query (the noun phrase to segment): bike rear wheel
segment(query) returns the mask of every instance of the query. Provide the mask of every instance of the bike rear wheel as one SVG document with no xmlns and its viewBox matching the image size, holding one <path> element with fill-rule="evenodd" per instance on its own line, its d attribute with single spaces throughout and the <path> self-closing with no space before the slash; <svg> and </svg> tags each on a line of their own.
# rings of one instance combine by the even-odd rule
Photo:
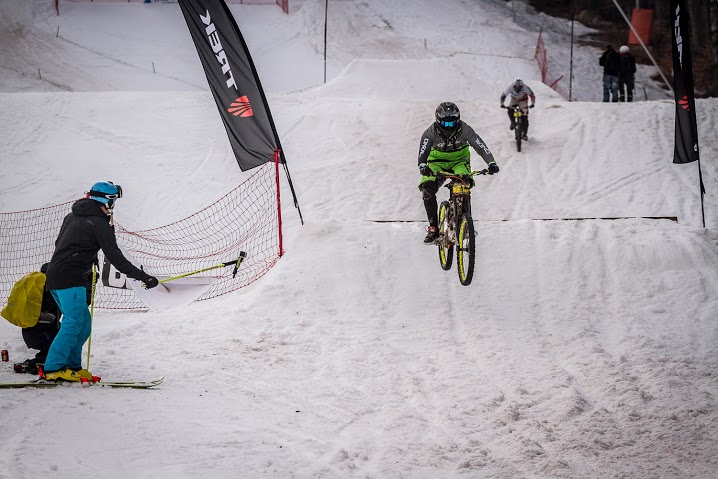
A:
<svg viewBox="0 0 718 479">
<path fill-rule="evenodd" d="M 473 277 L 475 262 L 475 231 L 473 221 L 470 214 L 462 214 L 458 225 L 457 238 L 457 269 L 460 281 L 462 285 L 467 286 L 471 283 Z"/>
<path fill-rule="evenodd" d="M 450 203 L 447 201 L 443 201 L 440 206 L 439 211 L 439 232 L 440 242 L 438 246 L 440 264 L 443 270 L 448 270 L 451 268 L 453 256 L 453 244 L 447 243 L 446 235 L 448 228 L 449 213 Z"/>
</svg>

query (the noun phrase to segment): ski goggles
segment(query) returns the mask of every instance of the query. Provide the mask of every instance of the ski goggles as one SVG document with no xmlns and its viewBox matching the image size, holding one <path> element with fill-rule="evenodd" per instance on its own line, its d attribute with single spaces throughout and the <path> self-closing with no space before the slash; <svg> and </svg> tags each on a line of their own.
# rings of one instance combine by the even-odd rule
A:
<svg viewBox="0 0 718 479">
<path fill-rule="evenodd" d="M 449 118 L 444 120 L 440 120 L 439 123 L 442 127 L 447 128 L 451 128 L 455 127 L 458 123 L 458 120 L 453 118 Z"/>
<path fill-rule="evenodd" d="M 117 189 L 117 193 L 108 193 L 100 191 L 95 190 L 91 190 L 87 193 L 87 197 L 102 198 L 106 199 L 107 201 L 106 205 L 111 209 L 113 208 L 116 200 L 117 199 L 122 197 L 122 189 L 120 185 L 117 185 L 111 182 L 107 182 L 112 185 Z"/>
<path fill-rule="evenodd" d="M 94 190 L 89 191 L 88 194 L 90 196 L 102 198 L 105 198 L 109 200 L 115 200 L 122 197 L 122 189 L 120 185 L 114 185 L 118 191 L 116 194 L 112 194 Z"/>
</svg>

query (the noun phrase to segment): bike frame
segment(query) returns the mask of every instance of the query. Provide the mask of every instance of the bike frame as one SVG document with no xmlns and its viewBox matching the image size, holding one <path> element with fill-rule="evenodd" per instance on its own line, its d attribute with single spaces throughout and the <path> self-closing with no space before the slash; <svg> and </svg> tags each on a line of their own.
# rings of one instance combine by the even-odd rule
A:
<svg viewBox="0 0 718 479">
<path fill-rule="evenodd" d="M 446 179 L 452 180 L 445 186 L 450 190 L 449 200 L 441 203 L 439 210 L 439 226 L 440 236 L 436 243 L 439 249 L 439 256 L 440 264 L 443 270 L 450 270 L 453 256 L 453 250 L 456 249 L 457 265 L 457 270 L 461 284 L 467 286 L 472 282 L 475 260 L 475 234 L 471 212 L 471 176 L 488 174 L 488 169 L 479 171 L 473 171 L 467 176 L 461 176 L 447 172 L 436 172 L 437 179 L 441 179 L 442 184 Z"/>
<path fill-rule="evenodd" d="M 447 223 L 448 229 L 442 241 L 447 246 L 456 243 L 456 232 L 458 228 L 458 223 L 462 213 L 471 214 L 471 207 L 470 194 L 471 186 L 467 177 L 460 176 L 449 172 L 437 172 L 436 176 L 452 180 L 444 187 L 449 188 L 449 201 L 451 206 L 448 213 L 449 217 Z M 488 169 L 477 171 L 472 171 L 469 176 L 485 175 L 488 174 Z"/>
<path fill-rule="evenodd" d="M 519 134 L 525 131 L 524 125 L 525 127 L 525 119 L 528 115 L 528 113 L 524 113 L 518 105 L 514 107 L 509 107 L 512 109 L 514 118 L 517 126 L 514 130 Z M 519 129 L 519 125 L 520 127 L 520 132 Z"/>
</svg>

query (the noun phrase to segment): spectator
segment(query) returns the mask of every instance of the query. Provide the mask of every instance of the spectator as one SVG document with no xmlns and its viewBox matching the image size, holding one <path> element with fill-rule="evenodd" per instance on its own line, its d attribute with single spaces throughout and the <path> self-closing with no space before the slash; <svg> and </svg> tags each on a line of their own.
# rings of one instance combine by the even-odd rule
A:
<svg viewBox="0 0 718 479">
<path fill-rule="evenodd" d="M 599 60 L 599 65 L 603 67 L 603 102 L 618 102 L 618 83 L 621 65 L 621 61 L 618 51 L 617 53 L 609 43 L 604 51 Z"/>
<path fill-rule="evenodd" d="M 633 94 L 635 83 L 635 75 L 636 71 L 635 58 L 630 52 L 628 46 L 624 45 L 619 48 L 620 56 L 620 70 L 618 86 L 619 92 L 619 98 L 621 102 L 625 101 L 629 102 L 633 102 Z"/>
</svg>

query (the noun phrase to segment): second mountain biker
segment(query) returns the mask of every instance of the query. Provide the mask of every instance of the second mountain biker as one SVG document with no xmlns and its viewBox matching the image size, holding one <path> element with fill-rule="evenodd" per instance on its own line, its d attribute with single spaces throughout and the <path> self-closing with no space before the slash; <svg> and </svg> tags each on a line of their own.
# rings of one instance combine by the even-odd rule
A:
<svg viewBox="0 0 718 479">
<path fill-rule="evenodd" d="M 511 98 L 508 106 L 508 114 L 511 122 L 510 127 L 510 131 L 515 129 L 515 123 L 512 109 L 518 106 L 525 116 L 525 130 L 523 135 L 523 139 L 527 139 L 528 125 L 529 127 L 528 116 L 528 109 L 535 107 L 535 95 L 531 88 L 523 82 L 520 78 L 516 78 L 512 84 L 508 86 L 501 96 L 500 100 L 501 108 L 507 108 L 504 102 L 507 96 Z M 532 105 L 528 106 L 529 98 Z"/>
<path fill-rule="evenodd" d="M 443 171 L 452 172 L 457 175 L 469 175 L 471 171 L 469 145 L 484 159 L 488 167 L 489 174 L 499 173 L 499 169 L 490 150 L 473 128 L 461 120 L 459 108 L 453 102 L 443 102 L 436 107 L 435 120 L 423 134 L 421 138 L 418 159 L 419 170 L 422 176 L 419 188 L 422 192 L 422 196 L 429 223 L 424 243 L 432 243 L 439 237 L 438 222 L 438 206 L 436 194 L 446 178 L 434 176 L 434 172 Z"/>
</svg>

